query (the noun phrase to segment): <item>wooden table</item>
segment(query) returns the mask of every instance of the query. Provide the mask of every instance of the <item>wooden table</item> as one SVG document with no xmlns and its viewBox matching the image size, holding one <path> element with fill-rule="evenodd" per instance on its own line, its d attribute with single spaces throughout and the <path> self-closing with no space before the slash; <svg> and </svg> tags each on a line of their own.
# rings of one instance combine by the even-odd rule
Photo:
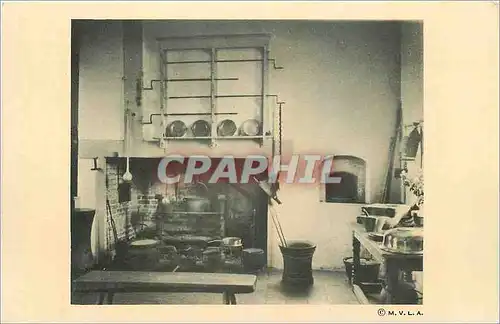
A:
<svg viewBox="0 0 500 324">
<path fill-rule="evenodd" d="M 223 303 L 229 305 L 236 305 L 236 298 L 235 294 L 242 293 L 251 293 L 255 291 L 257 277 L 254 275 L 221 273 L 159 272 L 115 271 L 92 271 L 80 277 L 74 281 L 73 292 L 99 293 L 99 297 L 98 304 L 104 304 L 105 298 L 108 304 L 112 304 L 114 294 L 122 292 L 178 292 L 207 293 L 221 293 L 223 296 Z"/>
<path fill-rule="evenodd" d="M 377 261 L 386 266 L 385 277 L 387 293 L 386 304 L 397 304 L 399 301 L 396 291 L 399 283 L 399 276 L 400 272 L 409 273 L 413 271 L 423 271 L 423 254 L 417 254 L 414 255 L 393 253 L 388 252 L 381 249 L 381 243 L 370 239 L 367 233 L 361 225 L 357 224 L 353 224 L 353 257 L 352 278 L 353 290 L 357 297 L 362 300 L 366 300 L 359 281 L 356 274 L 360 266 L 360 254 L 361 246 L 365 248 L 373 257 Z"/>
</svg>

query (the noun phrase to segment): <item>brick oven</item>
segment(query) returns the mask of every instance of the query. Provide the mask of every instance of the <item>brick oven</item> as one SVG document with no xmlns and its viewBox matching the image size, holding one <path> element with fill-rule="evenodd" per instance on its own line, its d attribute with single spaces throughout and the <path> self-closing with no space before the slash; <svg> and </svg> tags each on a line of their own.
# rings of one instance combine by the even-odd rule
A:
<svg viewBox="0 0 500 324">
<path fill-rule="evenodd" d="M 362 159 L 358 157 L 349 155 L 337 155 L 332 157 L 332 171 L 329 175 L 329 177 L 337 177 L 341 179 L 338 183 L 328 183 L 324 185 L 321 200 L 326 202 L 349 203 L 365 203 L 367 198 L 366 189 L 366 182 L 367 178 L 366 169 L 366 162 Z"/>
</svg>

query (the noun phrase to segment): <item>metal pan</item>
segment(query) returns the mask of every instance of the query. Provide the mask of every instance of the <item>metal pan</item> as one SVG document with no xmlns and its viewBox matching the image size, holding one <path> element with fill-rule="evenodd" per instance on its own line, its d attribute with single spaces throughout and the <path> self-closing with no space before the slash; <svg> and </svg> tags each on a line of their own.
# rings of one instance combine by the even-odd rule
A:
<svg viewBox="0 0 500 324">
<path fill-rule="evenodd" d="M 255 136 L 259 135 L 261 130 L 261 126 L 259 121 L 255 119 L 247 119 L 241 126 L 240 131 L 243 136 Z"/>
<path fill-rule="evenodd" d="M 241 238 L 235 237 L 226 237 L 222 239 L 222 241 L 223 245 L 227 247 L 240 247 L 242 246 L 242 242 Z"/>
<path fill-rule="evenodd" d="M 167 126 L 166 133 L 168 137 L 182 137 L 186 134 L 187 130 L 187 127 L 184 122 L 183 122 L 179 120 L 176 120 L 172 122 Z"/>
<path fill-rule="evenodd" d="M 204 120 L 198 120 L 192 124 L 191 129 L 195 137 L 207 137 L 211 135 L 211 124 Z"/>
<path fill-rule="evenodd" d="M 217 130 L 218 134 L 218 136 L 225 137 L 234 135 L 237 129 L 237 125 L 233 121 L 229 119 L 225 119 L 219 123 Z"/>
</svg>

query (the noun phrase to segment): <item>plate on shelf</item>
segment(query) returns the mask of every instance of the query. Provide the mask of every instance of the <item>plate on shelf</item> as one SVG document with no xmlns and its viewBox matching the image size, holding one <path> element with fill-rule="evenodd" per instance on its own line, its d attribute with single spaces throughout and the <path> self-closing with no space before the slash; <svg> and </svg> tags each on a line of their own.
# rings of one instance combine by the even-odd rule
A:
<svg viewBox="0 0 500 324">
<path fill-rule="evenodd" d="M 204 120 L 196 120 L 191 127 L 192 132 L 195 137 L 209 137 L 211 134 L 211 127 L 210 123 Z"/>
<path fill-rule="evenodd" d="M 225 137 L 234 135 L 237 129 L 235 122 L 229 119 L 227 119 L 220 122 L 217 129 L 218 135 L 218 136 Z"/>
<path fill-rule="evenodd" d="M 255 119 L 249 119 L 244 122 L 241 127 L 241 131 L 242 135 L 247 136 L 255 136 L 259 135 L 260 131 L 260 122 Z"/>
<path fill-rule="evenodd" d="M 179 120 L 175 120 L 169 124 L 166 130 L 166 135 L 169 137 L 182 137 L 186 134 L 187 128 L 187 127 L 184 122 L 183 122 Z"/>
</svg>

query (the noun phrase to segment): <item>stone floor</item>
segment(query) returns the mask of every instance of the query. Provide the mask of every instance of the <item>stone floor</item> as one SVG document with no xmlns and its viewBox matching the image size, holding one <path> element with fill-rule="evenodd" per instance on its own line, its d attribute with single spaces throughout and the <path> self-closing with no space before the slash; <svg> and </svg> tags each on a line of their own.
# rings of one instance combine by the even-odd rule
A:
<svg viewBox="0 0 500 324">
<path fill-rule="evenodd" d="M 241 294 L 237 295 L 237 304 L 304 304 L 323 305 L 328 304 L 332 305 L 337 304 L 359 304 L 351 289 L 346 277 L 345 272 L 323 271 L 314 271 L 314 285 L 307 291 L 293 291 L 282 286 L 281 281 L 282 272 L 277 270 L 271 270 L 258 274 L 256 292 L 249 294 Z M 121 294 L 116 294 L 114 298 L 114 304 L 126 304 L 130 305 L 145 304 L 222 304 L 222 296 L 218 294 L 191 293 L 123 293 Z M 74 304 L 94 304 L 97 299 L 97 295 L 80 295 L 74 297 Z"/>
</svg>

